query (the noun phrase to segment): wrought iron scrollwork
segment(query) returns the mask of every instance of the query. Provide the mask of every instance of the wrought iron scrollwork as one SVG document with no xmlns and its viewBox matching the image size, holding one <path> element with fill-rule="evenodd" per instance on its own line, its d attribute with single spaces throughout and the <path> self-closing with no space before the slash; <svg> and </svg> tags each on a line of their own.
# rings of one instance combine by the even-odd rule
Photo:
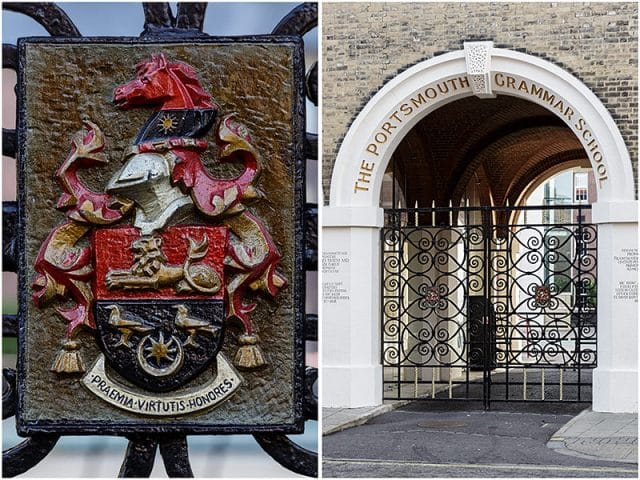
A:
<svg viewBox="0 0 640 480">
<path fill-rule="evenodd" d="M 172 477 L 193 477 L 189 460 L 186 436 L 168 436 L 159 434 L 128 436 L 129 444 L 119 473 L 120 477 L 150 477 L 157 450 L 161 453 L 167 474 Z M 141 36 L 165 37 L 207 35 L 203 30 L 207 2 L 179 3 L 175 16 L 167 2 L 142 4 L 145 20 Z M 318 454 L 301 447 L 283 434 L 254 434 L 260 446 L 281 465 L 297 473 L 309 476 L 317 476 Z M 60 437 L 56 435 L 38 435 L 29 438 L 12 448 L 3 451 L 3 474 L 8 477 L 23 473 L 36 465 L 50 453 Z M 58 37 L 80 37 L 81 33 L 61 7 L 51 3 L 31 3 L 5 2 L 3 9 L 27 15 L 45 28 L 50 35 Z M 303 3 L 285 16 L 273 30 L 272 35 L 303 35 L 316 26 L 318 14 L 317 5 L 312 3 Z M 16 202 L 3 202 L 3 271 L 15 271 L 17 262 L 16 239 Z M 308 204 L 306 211 L 306 244 L 305 265 L 308 270 L 317 270 L 317 206 Z M 306 393 L 301 407 L 306 420 L 316 420 L 318 404 L 316 383 L 318 374 L 316 368 L 307 368 L 305 376 Z M 3 408 L 4 418 L 14 415 L 17 402 L 16 393 L 15 370 L 3 369 Z M 317 105 L 317 62 L 310 68 L 306 78 L 306 96 Z M 3 129 L 3 154 L 15 158 L 16 150 L 16 130 Z M 18 69 L 17 48 L 13 45 L 3 44 L 3 68 Z M 15 337 L 18 333 L 18 320 L 16 315 L 3 315 L 3 335 Z M 317 135 L 307 133 L 304 150 L 308 159 L 317 159 Z M 317 341 L 317 316 L 307 315 L 306 339 Z"/>
<path fill-rule="evenodd" d="M 306 2 L 296 7 L 283 18 L 273 30 L 271 34 L 278 35 L 297 35 L 302 36 L 304 35 L 317 26 L 318 14 L 318 8 L 316 3 Z"/>
<path fill-rule="evenodd" d="M 188 452 L 187 440 L 185 436 L 178 436 L 160 439 L 159 448 L 164 463 L 165 469 L 169 477 L 174 478 L 188 478 L 193 477 L 193 473 L 191 469 Z"/>
<path fill-rule="evenodd" d="M 516 393 L 527 401 L 527 389 L 534 384 L 542 400 L 587 401 L 584 392 L 590 391 L 589 370 L 596 367 L 596 307 L 595 303 L 597 230 L 595 225 L 582 222 L 589 205 L 566 206 L 494 208 L 484 207 L 386 210 L 387 225 L 382 231 L 382 360 L 386 373 L 386 398 L 415 398 L 419 396 L 450 398 L 466 398 L 480 393 L 482 399 L 511 400 Z M 484 390 L 470 388 L 475 372 L 485 372 L 482 376 L 474 379 L 485 384 Z M 504 224 L 491 224 L 485 219 L 501 216 L 514 219 Z M 450 225 L 431 226 L 442 216 L 450 218 Z M 554 397 L 544 396 L 544 388 L 554 385 Z"/>
<path fill-rule="evenodd" d="M 317 251 L 318 247 L 317 230 L 317 218 L 318 214 L 316 205 L 307 204 L 305 211 L 306 244 L 305 247 L 305 265 L 307 270 L 317 270 Z"/>
<path fill-rule="evenodd" d="M 130 436 L 124 460 L 118 476 L 122 478 L 137 477 L 149 477 L 152 471 L 158 444 L 157 438 L 149 436 Z"/>
<path fill-rule="evenodd" d="M 31 3 L 21 2 L 3 2 L 3 9 L 23 14 L 32 18 L 39 24 L 44 27 L 51 36 L 64 37 L 80 37 L 81 33 L 62 8 L 53 3 L 35 2 Z"/>
<path fill-rule="evenodd" d="M 8 337 L 16 337 L 18 333 L 18 326 L 17 315 L 13 314 L 3 314 L 3 336 Z"/>
<path fill-rule="evenodd" d="M 3 386 L 2 391 L 3 419 L 5 419 L 15 415 L 17 399 L 16 386 L 16 371 L 9 368 L 3 368 L 3 375 L 2 384 Z"/>
<path fill-rule="evenodd" d="M 8 201 L 3 203 L 2 219 L 3 225 L 3 271 L 16 272 L 17 268 L 17 252 L 16 248 L 17 244 L 17 202 Z"/>
<path fill-rule="evenodd" d="M 19 444 L 7 450 L 3 451 L 3 476 L 8 477 L 13 477 L 27 471 L 36 465 L 46 457 L 53 449 L 60 436 L 43 434 L 28 438 Z"/>
<path fill-rule="evenodd" d="M 305 418 L 312 420 L 317 420 L 318 412 L 318 392 L 317 388 L 318 376 L 318 370 L 315 368 L 308 367 L 306 373 L 305 396 Z"/>
<path fill-rule="evenodd" d="M 312 159 L 317 159 L 318 153 L 318 136 L 315 134 L 307 133 L 305 140 L 305 154 L 307 158 Z"/>
<path fill-rule="evenodd" d="M 2 52 L 3 58 L 2 62 L 3 64 L 3 68 L 17 70 L 17 46 L 10 44 L 3 44 L 3 48 Z"/>
<path fill-rule="evenodd" d="M 309 99 L 314 105 L 318 105 L 318 64 L 319 63 L 315 62 L 309 70 L 306 77 L 306 86 L 307 92 Z"/>
<path fill-rule="evenodd" d="M 307 341 L 318 341 L 318 316 L 315 314 L 306 314 L 306 334 L 305 336 Z"/>
<path fill-rule="evenodd" d="M 174 16 L 168 3 L 161 2 L 155 3 L 143 3 L 145 19 L 144 29 L 140 36 L 165 36 L 173 34 L 176 35 L 207 35 L 202 32 L 204 24 L 204 19 L 207 5 L 205 2 L 183 3 L 178 3 L 177 15 Z"/>
<path fill-rule="evenodd" d="M 309 476 L 317 476 L 317 464 L 318 458 L 317 453 L 313 452 L 298 445 L 285 435 L 277 434 L 255 434 L 254 437 L 263 450 L 269 454 L 275 460 L 284 467 L 297 473 Z"/>
<path fill-rule="evenodd" d="M 7 156 L 14 158 L 16 150 L 16 131 L 13 129 L 7 129 L 3 128 L 2 131 L 3 144 L 2 149 L 2 155 Z"/>
</svg>

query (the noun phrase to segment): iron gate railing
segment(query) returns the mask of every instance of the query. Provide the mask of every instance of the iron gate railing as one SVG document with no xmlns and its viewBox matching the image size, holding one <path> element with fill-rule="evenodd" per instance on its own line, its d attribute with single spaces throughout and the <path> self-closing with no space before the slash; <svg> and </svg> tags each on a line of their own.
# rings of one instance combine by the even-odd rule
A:
<svg viewBox="0 0 640 480">
<path fill-rule="evenodd" d="M 419 398 L 481 400 L 488 409 L 491 401 L 565 401 L 588 402 L 591 397 L 591 371 L 596 365 L 596 255 L 597 229 L 584 218 L 591 213 L 588 205 L 532 207 L 482 207 L 385 210 L 386 222 L 381 234 L 382 250 L 382 358 L 385 399 L 415 399 Z"/>
<path fill-rule="evenodd" d="M 163 434 L 127 434 L 129 444 L 119 473 L 120 477 L 143 477 L 151 474 L 157 449 L 162 457 L 167 474 L 171 477 L 193 477 L 188 454 L 186 436 Z M 168 38 L 207 36 L 203 31 L 207 2 L 178 3 L 176 16 L 172 12 L 168 2 L 142 4 L 145 21 L 141 37 Z M 265 452 L 286 468 L 303 475 L 317 476 L 317 453 L 302 448 L 282 433 L 257 433 L 253 436 Z M 39 434 L 28 438 L 21 443 L 3 452 L 3 474 L 7 477 L 18 475 L 35 466 L 51 452 L 60 437 L 56 434 Z M 81 37 L 80 32 L 61 7 L 51 3 L 17 3 L 5 2 L 2 9 L 23 14 L 32 18 L 54 37 Z M 318 12 L 316 3 L 303 3 L 286 15 L 272 31 L 271 35 L 304 35 L 317 26 Z M 3 202 L 3 271 L 16 272 L 19 253 L 16 246 L 17 226 L 17 202 Z M 305 270 L 317 271 L 317 205 L 307 203 L 305 211 Z M 302 408 L 306 420 L 317 420 L 317 368 L 307 367 L 305 377 L 305 391 Z M 17 408 L 16 371 L 10 368 L 3 368 L 3 419 L 14 416 Z M 317 61 L 308 70 L 306 78 L 306 97 L 317 106 Z M 3 68 L 18 70 L 17 46 L 3 43 Z M 16 130 L 3 129 L 3 155 L 16 158 Z M 3 315 L 3 337 L 15 337 L 19 335 L 20 321 L 15 315 Z M 306 133 L 305 154 L 308 160 L 317 160 L 317 134 Z M 307 313 L 305 328 L 307 341 L 317 341 L 317 315 Z"/>
</svg>

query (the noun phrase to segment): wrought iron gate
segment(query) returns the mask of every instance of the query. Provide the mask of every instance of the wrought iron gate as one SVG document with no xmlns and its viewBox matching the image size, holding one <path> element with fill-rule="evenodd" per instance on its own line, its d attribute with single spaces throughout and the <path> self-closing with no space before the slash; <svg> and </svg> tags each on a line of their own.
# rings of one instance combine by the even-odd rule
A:
<svg viewBox="0 0 640 480">
<path fill-rule="evenodd" d="M 591 371 L 596 365 L 596 253 L 597 227 L 589 223 L 590 205 L 534 207 L 482 207 L 385 210 L 386 222 L 382 232 L 382 283 L 381 287 L 383 384 L 385 399 L 481 400 L 488 409 L 491 401 L 558 401 L 589 402 L 591 398 Z"/>
</svg>

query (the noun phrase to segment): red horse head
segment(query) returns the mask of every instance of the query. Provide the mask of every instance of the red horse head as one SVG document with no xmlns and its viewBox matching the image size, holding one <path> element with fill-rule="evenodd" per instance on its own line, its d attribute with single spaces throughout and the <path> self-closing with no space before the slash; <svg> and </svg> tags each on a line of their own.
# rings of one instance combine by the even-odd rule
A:
<svg viewBox="0 0 640 480">
<path fill-rule="evenodd" d="M 114 103 L 119 107 L 125 109 L 146 105 L 160 105 L 160 110 L 175 109 L 203 109 L 218 108 L 209 95 L 202 87 L 195 71 L 191 66 L 181 62 L 168 62 L 163 54 L 152 55 L 151 59 L 140 63 L 136 67 L 137 78 L 116 88 L 114 92 Z"/>
</svg>

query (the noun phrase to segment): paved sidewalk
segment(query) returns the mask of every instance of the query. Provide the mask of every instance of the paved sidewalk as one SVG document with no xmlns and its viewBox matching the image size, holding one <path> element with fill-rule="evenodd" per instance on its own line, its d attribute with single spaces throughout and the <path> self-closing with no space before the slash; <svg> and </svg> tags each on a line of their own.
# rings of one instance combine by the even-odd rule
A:
<svg viewBox="0 0 640 480">
<path fill-rule="evenodd" d="M 594 412 L 588 409 L 575 416 L 554 434 L 547 443 L 547 447 L 559 453 L 590 459 L 637 464 L 638 460 L 638 419 L 637 414 L 622 414 Z M 323 435 L 329 435 L 353 427 L 363 425 L 373 418 L 411 403 L 410 401 L 386 402 L 381 406 L 357 408 L 353 409 L 341 408 L 326 408 L 322 410 L 323 420 L 322 431 Z"/>
<path fill-rule="evenodd" d="M 386 401 L 383 405 L 379 406 L 355 408 L 322 408 L 322 432 L 323 436 L 338 432 L 356 426 L 362 425 L 372 418 L 391 411 L 395 409 L 410 403 L 410 401 Z"/>
<path fill-rule="evenodd" d="M 589 409 L 582 412 L 566 424 L 551 437 L 546 445 L 560 453 L 585 458 L 630 463 L 638 463 L 638 414 L 608 413 L 594 412 Z"/>
</svg>

